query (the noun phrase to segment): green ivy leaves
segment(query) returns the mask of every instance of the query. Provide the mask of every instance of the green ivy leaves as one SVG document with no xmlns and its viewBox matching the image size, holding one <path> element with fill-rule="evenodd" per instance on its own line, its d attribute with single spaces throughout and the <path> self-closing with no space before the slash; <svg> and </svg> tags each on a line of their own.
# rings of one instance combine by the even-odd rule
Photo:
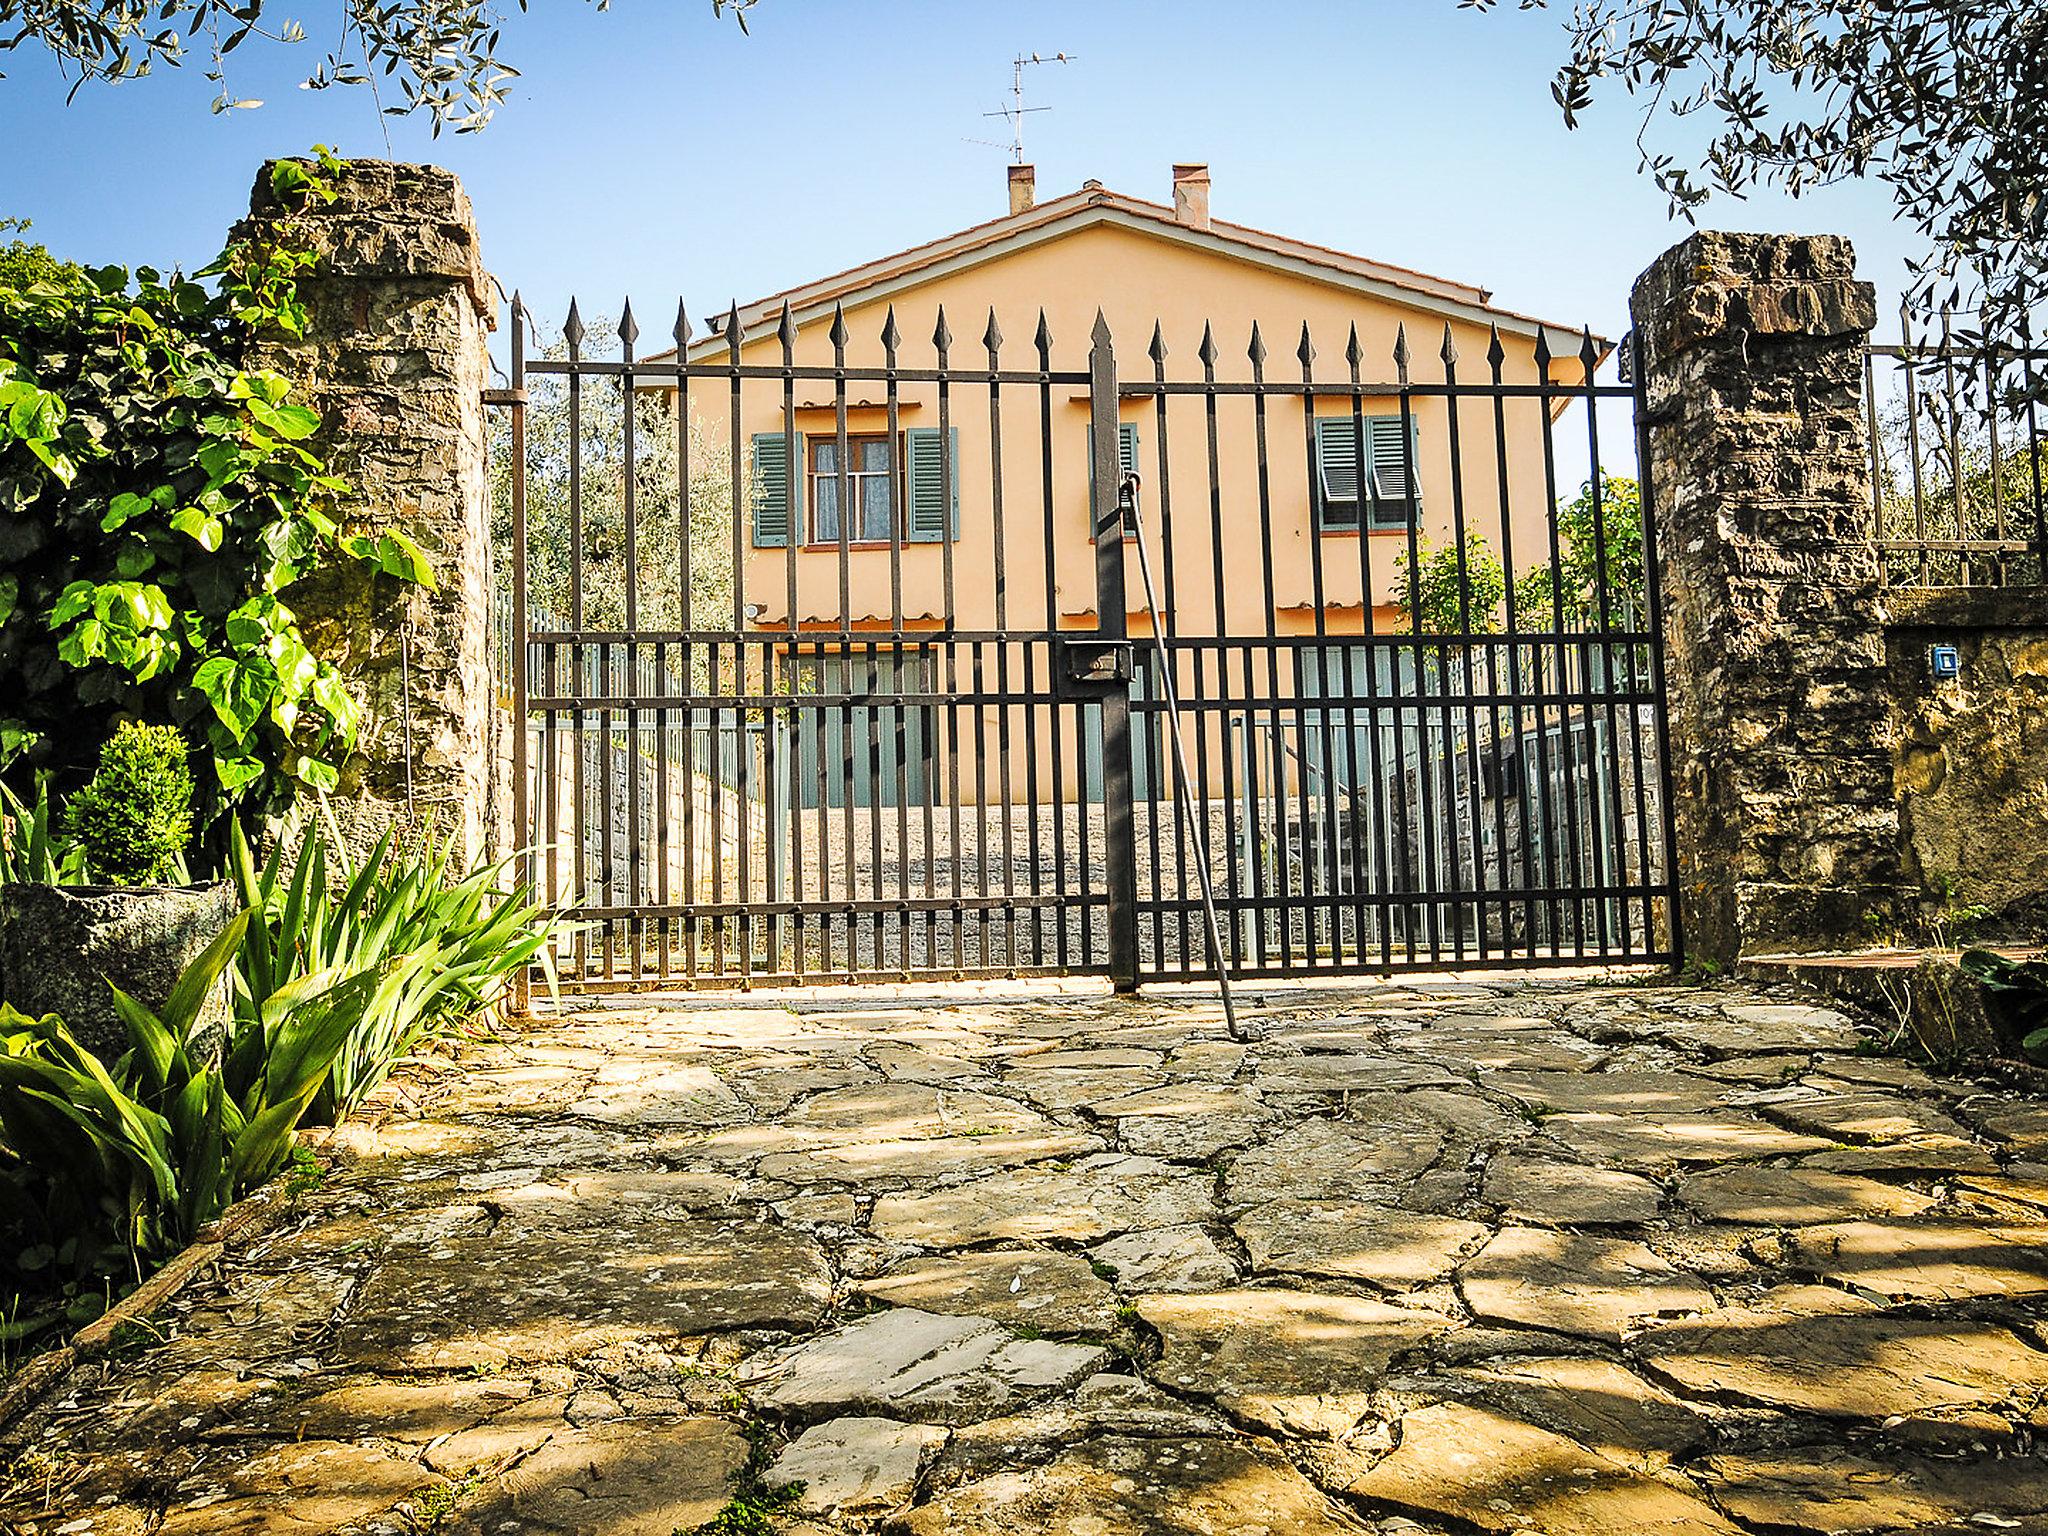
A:
<svg viewBox="0 0 2048 1536">
<path fill-rule="evenodd" d="M 358 708 L 336 671 L 313 654 L 283 593 L 302 578 L 333 565 L 360 561 L 398 581 L 433 587 L 431 560 L 404 532 L 347 529 L 338 509 L 349 491 L 312 446 L 322 419 L 283 376 L 243 365 L 254 332 L 303 335 L 306 319 L 295 283 L 315 263 L 294 214 L 311 201 L 332 201 L 335 160 L 324 152 L 274 168 L 273 188 L 286 212 L 224 252 L 205 272 L 213 287 L 141 269 L 102 268 L 0 289 L 0 669 L 0 743 L 77 733 L 80 705 L 172 721 L 206 744 L 214 811 L 254 794 L 276 806 L 300 787 L 333 788 L 360 726 Z M 48 658 L 81 675 L 67 686 Z"/>
</svg>

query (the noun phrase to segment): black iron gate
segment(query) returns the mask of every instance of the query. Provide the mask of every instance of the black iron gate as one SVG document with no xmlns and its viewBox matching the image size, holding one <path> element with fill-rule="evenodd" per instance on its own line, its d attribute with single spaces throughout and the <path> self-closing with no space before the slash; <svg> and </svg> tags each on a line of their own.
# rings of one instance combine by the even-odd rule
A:
<svg viewBox="0 0 2048 1536">
<path fill-rule="evenodd" d="M 1044 314 L 1026 348 L 1007 343 L 993 313 L 971 349 L 956 343 L 940 308 L 928 340 L 907 348 L 896 315 L 724 315 L 700 338 L 679 310 L 671 349 L 643 359 L 629 305 L 599 358 L 574 305 L 558 345 L 533 358 L 516 298 L 503 467 L 505 640 L 515 812 L 533 877 L 581 923 L 560 968 L 568 985 L 595 989 L 1096 972 L 1126 983 L 1214 974 L 1199 897 L 1207 866 L 1231 971 L 1252 975 L 1676 957 L 1653 517 L 1632 479 L 1603 470 L 1601 431 L 1627 427 L 1630 386 L 1597 382 L 1603 342 L 1479 328 L 1480 377 L 1460 376 L 1459 325 L 1447 325 L 1425 379 L 1399 329 L 1376 368 L 1353 326 L 1338 369 L 1321 371 L 1307 326 L 1283 376 L 1259 332 L 1229 361 L 1207 326 L 1178 370 L 1159 327 L 1132 378 L 1099 314 L 1080 368 L 1061 368 Z"/>
</svg>

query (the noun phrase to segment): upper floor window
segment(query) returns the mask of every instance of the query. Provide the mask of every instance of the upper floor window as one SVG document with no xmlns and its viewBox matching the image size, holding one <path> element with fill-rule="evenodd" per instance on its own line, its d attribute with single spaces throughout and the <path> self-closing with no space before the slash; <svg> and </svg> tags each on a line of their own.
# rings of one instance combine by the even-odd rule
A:
<svg viewBox="0 0 2048 1536">
<path fill-rule="evenodd" d="M 891 545 L 898 535 L 909 545 L 959 539 L 960 464 L 957 428 L 951 430 L 945 448 L 938 428 L 905 428 L 893 457 L 887 434 L 849 434 L 842 466 L 837 432 L 797 433 L 793 441 L 778 431 L 752 435 L 751 472 L 753 544 L 758 548 L 787 546 L 794 528 L 801 546 L 838 548 L 842 529 L 842 500 L 846 511 L 844 530 L 849 546 Z"/>
<path fill-rule="evenodd" d="M 854 436 L 847 438 L 843 478 L 838 438 L 820 435 L 810 439 L 808 502 L 810 513 L 809 543 L 837 544 L 841 537 L 840 493 L 843 484 L 850 513 L 847 525 L 847 538 L 854 543 L 888 543 L 901 529 L 893 456 L 886 435 Z"/>
<path fill-rule="evenodd" d="M 1317 482 L 1313 496 L 1318 529 L 1329 533 L 1371 529 L 1405 529 L 1420 512 L 1420 493 L 1412 481 L 1419 458 L 1413 416 L 1408 417 L 1409 430 L 1404 434 L 1402 415 L 1355 416 L 1347 415 L 1316 417 Z M 1360 446 L 1364 449 L 1365 474 L 1360 473 Z"/>
</svg>

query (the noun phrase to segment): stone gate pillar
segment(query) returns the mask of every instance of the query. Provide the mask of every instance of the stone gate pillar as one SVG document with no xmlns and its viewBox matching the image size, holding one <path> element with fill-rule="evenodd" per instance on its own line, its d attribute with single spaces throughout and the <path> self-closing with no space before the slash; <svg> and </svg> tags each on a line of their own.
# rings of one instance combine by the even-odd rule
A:
<svg viewBox="0 0 2048 1536">
<path fill-rule="evenodd" d="M 367 570 L 333 571 L 301 582 L 288 595 L 311 645 L 346 675 L 363 709 L 362 734 L 334 799 L 346 839 L 363 847 L 393 824 L 426 819 L 459 838 L 465 858 L 493 848 L 493 706 L 490 671 L 490 518 L 484 390 L 495 304 L 468 198 L 454 174 L 436 167 L 361 160 L 345 163 L 332 204 L 311 203 L 299 216 L 320 261 L 298 284 L 309 318 L 304 338 L 266 337 L 255 361 L 293 380 L 294 398 L 322 412 L 318 446 L 355 491 L 343 511 L 357 530 L 400 527 L 432 560 L 439 589 L 431 593 Z M 250 208 L 256 217 L 276 211 L 267 164 L 258 176 Z"/>
<path fill-rule="evenodd" d="M 1869 536 L 1871 485 L 1863 387 L 1864 345 L 1875 320 L 1874 288 L 1857 280 L 1847 239 L 1699 232 L 1665 253 L 1634 285 L 1635 351 L 1646 398 L 1647 471 L 1657 519 L 1669 681 L 1678 878 L 1689 950 L 1724 963 L 1745 954 L 1840 947 L 1868 942 L 1871 913 L 1888 918 L 1902 903 L 1879 567 Z"/>
</svg>

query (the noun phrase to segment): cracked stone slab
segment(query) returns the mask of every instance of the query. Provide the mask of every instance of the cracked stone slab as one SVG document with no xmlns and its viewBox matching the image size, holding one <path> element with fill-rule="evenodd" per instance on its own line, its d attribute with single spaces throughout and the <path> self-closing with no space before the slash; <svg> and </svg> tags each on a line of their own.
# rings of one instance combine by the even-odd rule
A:
<svg viewBox="0 0 2048 1536">
<path fill-rule="evenodd" d="M 1489 1163 L 1481 1195 L 1517 1222 L 1562 1226 L 1632 1224 L 1655 1220 L 1662 1200 L 1660 1188 L 1648 1179 L 1621 1171 L 1510 1153 Z"/>
<path fill-rule="evenodd" d="M 740 1328 L 813 1326 L 823 1314 L 832 1288 L 822 1250 L 812 1238 L 771 1224 L 696 1216 L 660 1201 L 580 1203 L 564 1191 L 559 1201 L 501 1221 L 488 1233 L 456 1237 L 430 1251 L 386 1260 L 370 1273 L 336 1331 L 334 1354 L 339 1361 L 378 1370 L 447 1369 L 562 1358 L 617 1340 L 653 1334 L 692 1335 Z"/>
<path fill-rule="evenodd" d="M 849 1415 L 885 1416 L 931 1423 L 965 1424 L 1014 1410 L 1036 1399 L 1068 1389 L 1100 1367 L 1107 1353 L 1098 1346 L 1021 1339 L 984 1318 L 947 1316 L 905 1308 L 888 1310 L 747 1362 L 740 1374 L 756 1404 L 769 1411 L 810 1419 Z"/>
<path fill-rule="evenodd" d="M 1067 1168 L 1032 1167 L 1005 1172 L 929 1193 L 884 1195 L 876 1201 L 869 1227 L 878 1237 L 933 1247 L 964 1247 L 987 1242 L 1067 1240 L 1085 1242 L 1130 1230 L 1197 1223 L 1212 1214 L 1211 1178 L 1156 1158 L 1105 1154 L 1084 1159 Z"/>
<path fill-rule="evenodd" d="M 1709 1310 L 1714 1304 L 1713 1293 L 1696 1279 L 1679 1271 L 1642 1243 L 1534 1228 L 1507 1228 L 1498 1233 L 1459 1272 L 1459 1286 L 1475 1317 L 1618 1343 L 1651 1318 Z"/>
<path fill-rule="evenodd" d="M 1488 1228 L 1478 1223 L 1449 1217 L 1414 1213 L 1385 1205 L 1336 1201 L 1315 1202 L 1284 1200 L 1251 1209 L 1233 1223 L 1256 1272 L 1358 1279 L 1388 1289 L 1406 1289 L 1436 1281 L 1450 1273 L 1465 1250 L 1488 1235 Z"/>
<path fill-rule="evenodd" d="M 1092 1439 L 1041 1466 L 1002 1472 L 941 1492 L 903 1521 L 905 1536 L 1017 1536 L 1023 1532 L 1059 1533 L 1063 1536 L 1342 1536 L 1356 1536 L 1358 1526 L 1276 1452 L 1257 1442 L 1217 1437 L 1146 1438 L 1110 1435 Z"/>
<path fill-rule="evenodd" d="M 2002 1099 L 1972 1108 L 1969 1116 L 1983 1134 L 2007 1145 L 2018 1155 L 2028 1158 L 2048 1157 L 2048 1106 L 2022 1099 Z"/>
<path fill-rule="evenodd" d="M 514 1530 L 539 1536 L 672 1536 L 676 1530 L 691 1531 L 711 1519 L 729 1500 L 733 1480 L 746 1460 L 747 1446 L 734 1425 L 720 1418 L 645 1419 L 560 1430 L 456 1507 L 466 1527 L 483 1532 Z"/>
<path fill-rule="evenodd" d="M 1703 1500 L 1674 1486 L 1598 1455 L 1566 1437 L 1476 1404 L 1440 1403 L 1407 1414 L 1400 1420 L 1398 1448 L 1370 1469 L 1352 1478 L 1343 1491 L 1367 1502 L 1427 1518 L 1446 1518 L 1487 1533 L 1541 1531 L 1546 1536 L 1636 1536 L 1653 1530 L 1663 1536 L 1740 1536 L 1740 1530 Z"/>
<path fill-rule="evenodd" d="M 1230 1165 L 1224 1182 L 1230 1206 L 1241 1207 L 1282 1199 L 1371 1198 L 1370 1190 L 1381 1189 L 1387 1202 L 1397 1199 L 1402 1187 L 1436 1164 L 1446 1140 L 1441 1129 L 1424 1123 L 1374 1125 L 1346 1120 L 1311 1118 L 1238 1156 Z"/>
<path fill-rule="evenodd" d="M 1616 1362 L 1588 1355 L 1502 1359 L 1452 1370 L 1446 1377 L 1469 1384 L 1479 1400 L 1520 1419 L 1566 1436 L 1610 1460 L 1652 1471 L 1708 1443 L 1710 1426 L 1691 1406 Z"/>
<path fill-rule="evenodd" d="M 1211 1398 L 1230 1413 L 1274 1432 L 1331 1436 L 1347 1433 L 1370 1408 L 1372 1388 L 1393 1360 L 1456 1326 L 1455 1320 L 1437 1313 L 1359 1297 L 1276 1289 L 1244 1289 L 1196 1295 L 1141 1295 L 1135 1304 L 1142 1319 L 1160 1332 L 1165 1348 L 1146 1373 L 1169 1391 Z"/>
<path fill-rule="evenodd" d="M 941 1176 L 984 1174 L 1011 1167 L 1087 1156 L 1104 1150 L 1102 1139 L 1088 1134 L 1049 1129 L 1043 1132 L 1020 1134 L 989 1133 L 964 1136 L 866 1141 L 764 1156 L 755 1169 L 759 1177 L 800 1185 L 917 1181 Z"/>
<path fill-rule="evenodd" d="M 1912 1190 L 1865 1177 L 1804 1167 L 1730 1167 L 1690 1176 L 1679 1181 L 1675 1191 L 1679 1202 L 1707 1220 L 1769 1226 L 1804 1225 L 1863 1215 L 1907 1216 L 1929 1208 L 1934 1201 Z"/>
<path fill-rule="evenodd" d="M 1484 1085 L 1542 1114 L 1591 1113 L 1618 1115 L 1660 1115 L 1709 1112 L 1723 1107 L 1728 1085 L 1703 1076 L 1675 1071 L 1612 1069 L 1588 1073 L 1541 1071 L 1489 1071 L 1483 1075 Z"/>
<path fill-rule="evenodd" d="M 656 1058 L 613 1060 L 602 1066 L 582 1097 L 567 1105 L 566 1113 L 580 1119 L 618 1126 L 675 1126 L 706 1127 L 727 1125 L 747 1117 L 750 1109 L 721 1077 L 707 1068 L 675 1065 Z"/>
<path fill-rule="evenodd" d="M 1194 1292 L 1226 1289 L 1236 1285 L 1240 1276 L 1234 1261 L 1223 1252 L 1203 1228 L 1193 1225 L 1128 1233 L 1095 1245 L 1090 1251 L 1093 1258 L 1115 1270 L 1119 1283 L 1131 1292 Z"/>
<path fill-rule="evenodd" d="M 1809 1446 L 1785 1450 L 1716 1455 L 1704 1459 L 1700 1477 L 1719 1504 L 1740 1520 L 1767 1529 L 1793 1529 L 1831 1536 L 1882 1530 L 1917 1531 L 1950 1526 L 1991 1531 L 2017 1528 L 2021 1521 L 2048 1513 L 2048 1464 L 2029 1456 L 1990 1460 L 1872 1459 L 1839 1447 Z"/>
<path fill-rule="evenodd" d="M 1954 1120 L 1925 1102 L 1878 1090 L 1856 1090 L 1841 1092 L 1788 1089 L 1759 1105 L 1766 1116 L 1793 1129 L 1841 1142 L 1864 1143 L 1895 1141 L 1917 1137 L 1946 1137 L 1962 1141 L 1966 1133 Z"/>
<path fill-rule="evenodd" d="M 1542 1121 L 1542 1134 L 1583 1161 L 1644 1173 L 1661 1173 L 1677 1167 L 1748 1161 L 1831 1151 L 1833 1142 L 1786 1129 L 1740 1109 L 1703 1109 L 1634 1114 L 1578 1112 L 1552 1114 Z"/>
<path fill-rule="evenodd" d="M 796 1506 L 801 1512 L 822 1516 L 880 1517 L 908 1506 L 922 1470 L 947 1433 L 939 1427 L 873 1417 L 841 1417 L 810 1427 L 782 1452 L 762 1480 L 771 1488 L 802 1483 Z"/>
<path fill-rule="evenodd" d="M 1914 1137 L 1870 1146 L 1833 1147 L 1799 1159 L 1802 1167 L 1858 1174 L 1996 1174 L 1999 1166 L 1985 1148 L 1951 1136 Z"/>
<path fill-rule="evenodd" d="M 1463 1086 L 1466 1078 L 1439 1065 L 1402 1056 L 1375 1054 L 1314 1054 L 1266 1059 L 1258 1065 L 1252 1083 L 1261 1092 L 1290 1092 L 1324 1094 L 1391 1091 L 1427 1087 Z"/>
<path fill-rule="evenodd" d="M 1398 1035 L 1388 1041 L 1393 1048 L 1437 1061 L 1462 1073 L 1477 1069 L 1582 1072 L 1595 1070 L 1612 1055 L 1610 1049 L 1568 1032 L 1543 1026 L 1540 1021 L 1494 1020 L 1467 1020 L 1455 1026 L 1438 1025 Z M 1518 1023 L 1522 1028 L 1503 1028 Z"/>
<path fill-rule="evenodd" d="M 1045 1110 L 1066 1110 L 1108 1101 L 1162 1086 L 1169 1081 L 1164 1072 L 1140 1067 L 1085 1068 L 1056 1068 L 1018 1068 L 1003 1075 L 1003 1087 Z"/>
<path fill-rule="evenodd" d="M 2048 1226 L 2014 1226 L 1948 1221 L 1874 1220 L 1803 1227 L 1785 1238 L 1786 1260 L 1795 1267 L 1857 1290 L 1895 1301 L 1950 1301 L 1995 1297 L 2028 1297 L 2048 1293 Z"/>
<path fill-rule="evenodd" d="M 306 1441 L 280 1447 L 240 1448 L 217 1464 L 180 1481 L 174 1489 L 170 1508 L 158 1530 L 165 1536 L 314 1536 L 367 1524 L 445 1485 L 445 1480 L 412 1460 L 382 1448 L 331 1441 Z"/>
<path fill-rule="evenodd" d="M 1118 1299 L 1115 1289 L 1078 1256 L 1047 1249 L 1003 1248 L 908 1260 L 856 1285 L 859 1292 L 895 1306 L 948 1314 L 987 1317 L 1013 1328 L 1031 1327 L 1054 1333 L 1108 1334 L 1114 1326 Z"/>
<path fill-rule="evenodd" d="M 2048 1355 L 2027 1346 L 2007 1329 L 1974 1319 L 1900 1316 L 1831 1288 L 1789 1285 L 1770 1292 L 1751 1305 L 1726 1308 L 1713 1316 L 1652 1329 L 1635 1341 L 1642 1357 L 1657 1373 L 1690 1392 L 1845 1419 L 1874 1421 L 1948 1407 L 1992 1405 L 2048 1391 Z"/>
<path fill-rule="evenodd" d="M 1724 1017 L 1680 1020 L 1658 1031 L 1664 1039 L 1711 1055 L 1738 1056 L 1804 1051 L 1851 1052 L 1858 1046 L 1864 1035 L 1846 1015 L 1834 1009 L 1801 1004 L 1759 1003 L 1728 1003 L 1720 1010 Z"/>
</svg>

